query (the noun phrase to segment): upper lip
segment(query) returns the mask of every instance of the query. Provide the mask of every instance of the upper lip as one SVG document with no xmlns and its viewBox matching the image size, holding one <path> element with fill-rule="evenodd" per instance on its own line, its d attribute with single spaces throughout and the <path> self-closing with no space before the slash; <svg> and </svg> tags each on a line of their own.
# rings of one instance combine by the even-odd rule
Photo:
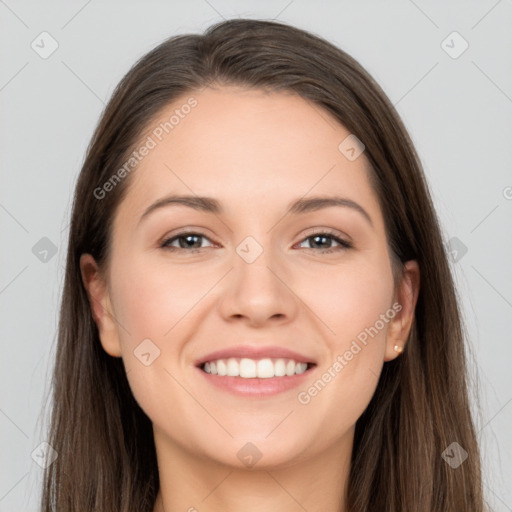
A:
<svg viewBox="0 0 512 512">
<path fill-rule="evenodd" d="M 262 346 L 240 345 L 233 347 L 227 348 L 215 351 L 199 358 L 195 362 L 195 366 L 200 366 L 206 362 L 222 359 L 235 358 L 247 358 L 252 359 L 275 358 L 291 359 L 297 362 L 317 364 L 311 357 L 305 356 L 295 351 L 283 347 L 275 346 Z"/>
</svg>

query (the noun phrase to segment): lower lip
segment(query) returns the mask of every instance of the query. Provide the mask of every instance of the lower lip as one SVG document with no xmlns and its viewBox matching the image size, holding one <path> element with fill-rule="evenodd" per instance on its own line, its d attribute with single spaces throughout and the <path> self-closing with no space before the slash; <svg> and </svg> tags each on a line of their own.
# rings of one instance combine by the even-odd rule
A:
<svg viewBox="0 0 512 512">
<path fill-rule="evenodd" d="M 245 378 L 214 375 L 206 372 L 200 368 L 196 368 L 207 380 L 211 384 L 238 396 L 266 397 L 275 395 L 292 389 L 304 383 L 305 379 L 309 378 L 316 366 L 313 366 L 303 373 L 290 376 L 267 378 L 251 378 L 249 379 Z"/>
</svg>

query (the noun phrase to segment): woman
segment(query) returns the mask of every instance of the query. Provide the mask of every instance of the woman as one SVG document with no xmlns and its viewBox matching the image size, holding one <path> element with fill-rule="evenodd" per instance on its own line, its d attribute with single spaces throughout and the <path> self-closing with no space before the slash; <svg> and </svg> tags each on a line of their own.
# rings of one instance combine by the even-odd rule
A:
<svg viewBox="0 0 512 512">
<path fill-rule="evenodd" d="M 54 378 L 54 403 L 48 441 L 59 455 L 45 475 L 42 510 L 72 511 L 285 510 L 459 512 L 484 510 L 478 449 L 468 401 L 463 336 L 457 301 L 437 219 L 418 157 L 400 118 L 379 86 L 353 58 L 319 37 L 282 23 L 241 19 L 218 23 L 203 34 L 172 37 L 140 59 L 118 85 L 93 136 L 75 191 Z"/>
</svg>

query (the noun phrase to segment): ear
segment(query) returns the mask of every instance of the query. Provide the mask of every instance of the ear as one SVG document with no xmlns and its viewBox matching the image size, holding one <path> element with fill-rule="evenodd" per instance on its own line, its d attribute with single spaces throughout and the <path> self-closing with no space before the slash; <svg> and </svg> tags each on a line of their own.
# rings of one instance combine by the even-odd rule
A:
<svg viewBox="0 0 512 512">
<path fill-rule="evenodd" d="M 104 350 L 110 355 L 114 357 L 121 357 L 121 348 L 116 320 L 113 314 L 107 286 L 105 280 L 101 274 L 97 264 L 92 255 L 88 254 L 82 254 L 80 258 L 80 265 L 82 280 L 87 291 L 93 317 L 98 328 L 100 340 Z"/>
<path fill-rule="evenodd" d="M 419 293 L 420 279 L 420 273 L 419 266 L 416 260 L 411 260 L 405 263 L 400 281 L 395 294 L 395 300 L 392 309 L 397 313 L 389 323 L 386 340 L 386 347 L 384 361 L 388 361 L 392 360 L 396 357 L 404 350 L 414 319 L 414 313 Z"/>
</svg>

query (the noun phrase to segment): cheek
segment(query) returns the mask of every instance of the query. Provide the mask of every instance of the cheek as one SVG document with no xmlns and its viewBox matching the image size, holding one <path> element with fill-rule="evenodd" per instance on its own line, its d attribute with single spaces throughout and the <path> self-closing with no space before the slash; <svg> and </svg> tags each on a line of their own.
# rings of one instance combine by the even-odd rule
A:
<svg viewBox="0 0 512 512">
<path fill-rule="evenodd" d="M 366 265 L 341 267 L 327 275 L 317 274 L 309 278 L 319 292 L 314 294 L 303 289 L 302 294 L 308 297 L 308 306 L 323 320 L 319 325 L 325 334 L 325 341 L 328 348 L 328 354 L 317 375 L 301 390 L 303 394 L 297 397 L 305 409 L 327 419 L 343 431 L 351 427 L 357 420 L 367 406 L 375 391 L 383 363 L 386 335 L 389 322 L 395 315 L 392 308 L 393 282 L 391 271 L 385 264 Z M 303 284 L 308 287 L 307 280 Z"/>
<path fill-rule="evenodd" d="M 139 404 L 148 413 L 148 409 L 153 411 L 152 418 L 161 406 L 164 396 L 160 390 L 170 383 L 169 392 L 179 392 L 179 388 L 174 384 L 171 375 L 180 370 L 180 362 L 188 341 L 198 327 L 196 316 L 200 310 L 201 300 L 212 286 L 217 278 L 215 273 L 209 267 L 201 271 L 172 268 L 167 261 L 160 262 L 135 255 L 129 258 L 117 258 L 117 264 L 112 266 L 111 278 L 112 282 L 112 299 L 117 322 L 123 360 L 132 391 Z"/>
<path fill-rule="evenodd" d="M 187 314 L 200 290 L 195 289 L 189 278 L 185 280 L 183 273 L 175 272 L 169 280 L 169 271 L 158 265 L 148 263 L 148 258 L 133 256 L 129 258 L 118 258 L 117 265 L 112 266 L 111 278 L 112 282 L 112 300 L 117 321 L 123 361 L 128 381 L 135 399 L 152 421 L 169 408 L 169 399 L 181 391 L 171 376 L 176 374 L 176 369 L 183 346 L 187 341 L 179 334 L 188 320 Z"/>
<path fill-rule="evenodd" d="M 333 266 L 319 271 L 311 272 L 300 279 L 301 285 L 300 296 L 307 298 L 307 304 L 311 309 L 322 321 L 325 327 L 323 330 L 337 349 L 342 351 L 348 339 L 356 338 L 359 333 L 372 326 L 388 311 L 392 304 L 394 283 L 390 267 L 381 259 L 375 263 Z M 385 331 L 379 322 L 380 329 Z"/>
<path fill-rule="evenodd" d="M 136 343 L 145 338 L 157 340 L 163 340 L 180 320 L 197 304 L 210 286 L 211 279 L 192 272 L 172 271 L 164 264 L 152 262 L 148 259 L 137 258 L 130 260 L 124 260 L 122 264 L 118 266 L 112 278 L 115 291 L 114 300 L 116 315 L 120 323 L 127 328 L 125 332 L 121 329 L 122 343 Z M 130 333 L 127 337 L 126 331 Z"/>
</svg>

